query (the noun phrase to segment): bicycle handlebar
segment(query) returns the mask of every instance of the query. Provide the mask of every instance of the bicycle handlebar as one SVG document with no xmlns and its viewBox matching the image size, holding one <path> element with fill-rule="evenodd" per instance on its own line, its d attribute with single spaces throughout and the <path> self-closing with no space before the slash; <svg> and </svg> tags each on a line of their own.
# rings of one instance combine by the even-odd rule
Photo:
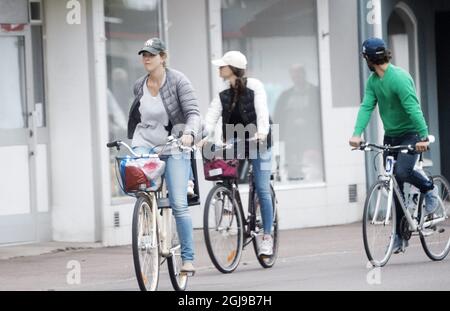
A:
<svg viewBox="0 0 450 311">
<path fill-rule="evenodd" d="M 352 150 L 356 150 L 369 151 L 373 150 L 370 148 L 373 148 L 384 151 L 396 152 L 409 153 L 422 153 L 420 152 L 416 152 L 415 146 L 411 145 L 400 145 L 396 146 L 384 145 L 380 145 L 369 143 L 362 142 L 360 146 L 358 147 L 352 148 Z M 435 141 L 435 136 L 433 135 L 428 135 L 429 143 L 434 143 Z"/>
<path fill-rule="evenodd" d="M 154 148 L 156 147 L 165 146 L 165 147 L 172 144 L 176 144 L 177 147 L 182 151 L 188 151 L 190 152 L 194 150 L 194 147 L 190 147 L 184 146 L 181 144 L 180 139 L 176 138 L 170 135 L 167 139 L 167 143 L 156 146 Z M 119 140 L 117 141 L 110 142 L 105 145 L 109 148 L 111 148 L 116 147 L 119 151 L 121 146 L 126 148 L 133 156 L 137 157 L 141 157 L 144 155 L 140 155 L 134 152 L 132 148 L 127 144 L 126 143 Z"/>
<path fill-rule="evenodd" d="M 119 147 L 119 143 L 122 141 L 116 141 L 112 142 L 106 144 L 108 145 L 106 145 L 108 148 Z"/>
<path fill-rule="evenodd" d="M 411 145 L 400 145 L 396 146 L 384 145 L 380 145 L 369 143 L 363 143 L 358 147 L 351 149 L 353 150 L 372 151 L 371 147 L 372 148 L 384 151 L 397 152 L 407 153 L 415 151 L 415 147 Z"/>
</svg>

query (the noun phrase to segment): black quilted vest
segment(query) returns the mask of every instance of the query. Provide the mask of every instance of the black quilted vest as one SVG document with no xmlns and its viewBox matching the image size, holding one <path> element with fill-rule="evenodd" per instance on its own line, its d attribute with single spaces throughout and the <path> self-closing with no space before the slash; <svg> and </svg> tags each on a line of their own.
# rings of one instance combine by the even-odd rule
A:
<svg viewBox="0 0 450 311">
<path fill-rule="evenodd" d="M 239 109 L 240 115 L 242 119 L 244 127 L 251 124 L 257 125 L 257 116 L 254 103 L 254 91 L 246 87 L 245 90 L 241 95 L 238 100 L 234 109 Z M 222 105 L 222 131 L 225 141 L 232 137 L 226 137 L 226 125 L 229 124 L 236 125 L 231 118 L 232 114 L 231 108 L 234 97 L 234 91 L 231 87 L 219 93 L 220 100 Z M 267 148 L 270 148 L 272 145 L 271 128 L 269 131 L 267 138 Z M 272 121 L 269 117 L 269 123 L 272 124 Z"/>
</svg>

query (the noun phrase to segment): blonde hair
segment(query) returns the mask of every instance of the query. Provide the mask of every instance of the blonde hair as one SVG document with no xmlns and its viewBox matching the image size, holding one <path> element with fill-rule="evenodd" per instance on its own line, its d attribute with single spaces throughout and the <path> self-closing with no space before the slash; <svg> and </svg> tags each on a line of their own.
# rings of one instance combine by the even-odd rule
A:
<svg viewBox="0 0 450 311">
<path fill-rule="evenodd" d="M 160 57 L 164 58 L 165 56 L 165 58 L 163 62 L 163 67 L 166 68 L 169 66 L 167 64 L 169 56 L 167 51 L 162 51 L 159 53 Z"/>
</svg>

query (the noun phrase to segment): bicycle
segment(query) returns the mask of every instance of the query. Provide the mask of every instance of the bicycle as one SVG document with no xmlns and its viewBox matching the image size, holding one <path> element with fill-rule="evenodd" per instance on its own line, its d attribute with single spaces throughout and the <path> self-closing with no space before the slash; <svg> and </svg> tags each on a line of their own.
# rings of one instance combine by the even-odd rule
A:
<svg viewBox="0 0 450 311">
<path fill-rule="evenodd" d="M 261 243 L 263 234 L 263 228 L 260 204 L 255 189 L 255 185 L 253 177 L 253 167 L 249 160 L 248 180 L 249 188 L 248 208 L 247 217 L 245 215 L 240 195 L 237 178 L 225 179 L 216 182 L 215 186 L 210 190 L 205 203 L 203 222 L 203 227 L 205 242 L 209 256 L 215 267 L 222 273 L 230 273 L 234 271 L 239 264 L 243 250 L 249 243 L 253 242 L 254 249 L 259 263 L 263 268 L 270 268 L 274 265 L 278 255 L 278 212 L 276 195 L 272 185 L 273 175 L 271 177 L 271 185 L 270 185 L 273 209 L 273 223 L 272 227 L 273 249 L 273 255 L 268 257 L 266 256 L 258 256 L 259 244 Z M 229 148 L 229 145 L 223 148 Z"/>
<path fill-rule="evenodd" d="M 167 194 L 164 178 L 162 177 L 161 186 L 156 190 L 143 189 L 128 194 L 137 198 L 134 208 L 132 223 L 132 251 L 136 277 L 139 287 L 143 291 L 156 291 L 158 286 L 160 267 L 166 259 L 171 283 L 174 289 L 178 291 L 183 291 L 187 288 L 188 278 L 194 274 L 184 273 L 180 271 L 182 266 L 181 253 L 181 248 L 177 233 L 175 221 Z M 131 147 L 124 142 L 120 141 L 115 141 L 107 144 L 108 148 L 116 147 L 119 152 L 121 146 L 126 148 L 133 157 L 124 157 L 116 156 L 116 160 L 119 167 L 123 160 L 150 159 L 159 159 L 159 154 L 138 154 L 133 151 Z M 175 145 L 183 151 L 192 151 L 193 148 L 182 146 L 179 140 L 169 136 L 168 140 L 164 148 L 171 145 Z M 119 175 L 116 168 L 116 174 L 119 183 Z"/>
<path fill-rule="evenodd" d="M 419 235 L 423 249 L 430 259 L 436 261 L 443 260 L 448 254 L 450 250 L 450 222 L 449 218 L 450 206 L 450 187 L 448 181 L 442 175 L 426 176 L 433 180 L 434 185 L 438 188 L 439 198 L 439 206 L 433 214 L 425 217 L 424 208 L 424 195 L 419 192 L 414 200 L 408 200 L 408 205 L 405 201 L 409 193 L 402 194 L 394 173 L 395 161 L 393 156 L 389 155 L 385 161 L 385 173 L 378 176 L 378 181 L 373 184 L 369 191 L 365 201 L 363 217 L 363 238 L 365 251 L 369 260 L 374 267 L 382 267 L 387 263 L 392 254 L 397 222 L 400 221 L 400 236 L 407 241 L 414 235 Z M 366 143 L 352 150 L 372 151 L 374 149 L 381 151 L 378 153 L 415 153 L 415 146 L 407 145 L 392 146 L 386 145 L 382 146 L 370 143 Z M 393 195 L 395 194 L 405 215 L 398 220 L 394 204 Z M 419 172 L 425 174 L 423 170 L 423 153 L 420 153 L 416 166 Z M 413 186 L 405 182 L 406 188 Z M 434 137 L 430 136 L 430 142 L 434 141 Z M 403 244 L 402 251 L 406 250 Z"/>
</svg>

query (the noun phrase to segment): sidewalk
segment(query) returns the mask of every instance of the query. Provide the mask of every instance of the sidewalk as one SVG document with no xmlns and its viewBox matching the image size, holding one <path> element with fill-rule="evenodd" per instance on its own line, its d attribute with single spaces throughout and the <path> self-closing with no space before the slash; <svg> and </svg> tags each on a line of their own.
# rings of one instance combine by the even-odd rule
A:
<svg viewBox="0 0 450 311">
<path fill-rule="evenodd" d="M 68 242 L 44 242 L 42 243 L 32 243 L 0 246 L 0 260 L 6 260 L 10 259 L 23 257 L 36 256 L 46 254 L 64 252 L 78 250 L 100 248 L 104 246 L 100 243 L 90 243 Z"/>
</svg>

